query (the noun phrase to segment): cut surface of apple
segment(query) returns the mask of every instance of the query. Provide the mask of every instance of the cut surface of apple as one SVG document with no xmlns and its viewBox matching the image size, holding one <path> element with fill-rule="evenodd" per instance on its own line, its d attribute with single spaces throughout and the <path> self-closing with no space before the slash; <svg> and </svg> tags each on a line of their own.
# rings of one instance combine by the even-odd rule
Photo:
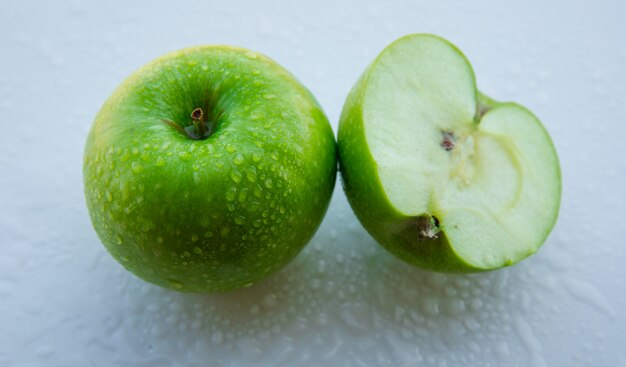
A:
<svg viewBox="0 0 626 367">
<path fill-rule="evenodd" d="M 555 223 L 560 202 L 560 173 L 558 159 L 552 141 L 539 120 L 525 108 L 514 103 L 498 103 L 479 93 L 471 65 L 456 47 L 439 37 L 424 34 L 406 36 L 388 46 L 368 68 L 353 89 L 344 107 L 339 132 L 339 145 L 344 183 L 349 199 L 358 217 L 371 234 L 391 252 L 416 265 L 442 271 L 476 271 L 493 269 L 513 264 L 533 253 L 542 245 Z"/>
</svg>

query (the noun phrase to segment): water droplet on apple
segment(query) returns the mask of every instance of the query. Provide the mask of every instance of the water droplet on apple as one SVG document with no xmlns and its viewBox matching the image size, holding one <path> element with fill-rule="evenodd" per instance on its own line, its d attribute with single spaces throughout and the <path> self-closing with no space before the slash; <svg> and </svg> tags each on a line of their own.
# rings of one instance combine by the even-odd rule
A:
<svg viewBox="0 0 626 367">
<path fill-rule="evenodd" d="M 240 190 L 238 197 L 238 201 L 242 203 L 245 202 L 249 190 L 248 188 L 244 188 Z"/>
<path fill-rule="evenodd" d="M 260 153 L 256 152 L 253 152 L 252 155 L 252 160 L 255 162 L 259 162 L 261 159 L 262 158 Z"/>
<path fill-rule="evenodd" d="M 239 165 L 243 163 L 244 159 L 243 155 L 239 153 L 239 154 L 235 155 L 237 156 L 233 159 L 233 162 L 237 165 Z"/>
<path fill-rule="evenodd" d="M 165 159 L 163 157 L 159 156 L 156 161 L 156 166 L 164 166 L 165 164 Z"/>
<path fill-rule="evenodd" d="M 220 231 L 220 235 L 222 238 L 226 238 L 229 237 L 231 230 L 229 227 L 223 227 Z"/>
<path fill-rule="evenodd" d="M 227 144 L 225 147 L 226 151 L 230 153 L 234 153 L 236 151 L 236 147 L 231 144 Z"/>
<path fill-rule="evenodd" d="M 233 186 L 234 187 L 230 187 L 226 192 L 226 197 L 227 201 L 233 201 L 235 200 L 237 188 Z"/>
<path fill-rule="evenodd" d="M 247 180 L 252 183 L 255 182 L 256 182 L 257 178 L 256 169 L 253 167 L 249 167 L 246 173 Z"/>
<path fill-rule="evenodd" d="M 232 180 L 236 183 L 240 183 L 242 179 L 242 177 L 241 173 L 237 171 L 233 171 L 230 176 Z"/>
<path fill-rule="evenodd" d="M 167 281 L 169 285 L 170 286 L 176 289 L 182 289 L 184 285 L 181 282 L 174 279 L 168 279 Z"/>
<path fill-rule="evenodd" d="M 116 241 L 118 245 L 122 245 L 123 244 L 123 240 L 119 235 L 117 236 L 116 237 Z"/>
<path fill-rule="evenodd" d="M 135 173 L 141 173 L 143 171 L 143 167 L 140 163 L 136 162 L 132 162 L 131 166 L 131 170 Z"/>
<path fill-rule="evenodd" d="M 267 178 L 264 183 L 266 188 L 271 189 L 273 187 L 273 183 L 272 179 L 268 178 Z"/>
</svg>

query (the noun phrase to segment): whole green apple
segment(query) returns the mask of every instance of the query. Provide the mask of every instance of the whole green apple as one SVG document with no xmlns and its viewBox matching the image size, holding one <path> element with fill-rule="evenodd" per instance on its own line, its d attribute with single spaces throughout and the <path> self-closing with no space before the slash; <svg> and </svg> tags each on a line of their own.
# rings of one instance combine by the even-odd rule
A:
<svg viewBox="0 0 626 367">
<path fill-rule="evenodd" d="M 198 46 L 170 53 L 142 67 L 121 84 L 105 103 L 95 119 L 86 143 L 83 169 L 86 201 L 94 228 L 105 247 L 126 269 L 143 279 L 161 286 L 183 291 L 214 292 L 247 286 L 279 269 L 296 256 L 313 235 L 325 213 L 334 187 L 336 172 L 336 146 L 332 130 L 323 111 L 309 91 L 281 66 L 259 53 L 228 46 Z"/>
<path fill-rule="evenodd" d="M 345 191 L 353 209 L 363 225 L 378 242 L 396 256 L 419 267 L 446 272 L 467 272 L 491 270 L 516 263 L 538 250 L 555 224 L 560 203 L 561 182 L 558 158 L 550 137 L 538 119 L 524 107 L 514 103 L 499 103 L 478 92 L 473 70 L 464 55 L 452 44 L 434 35 L 416 34 L 401 38 L 386 48 L 363 73 L 346 100 L 339 125 L 338 140 L 341 170 Z"/>
</svg>

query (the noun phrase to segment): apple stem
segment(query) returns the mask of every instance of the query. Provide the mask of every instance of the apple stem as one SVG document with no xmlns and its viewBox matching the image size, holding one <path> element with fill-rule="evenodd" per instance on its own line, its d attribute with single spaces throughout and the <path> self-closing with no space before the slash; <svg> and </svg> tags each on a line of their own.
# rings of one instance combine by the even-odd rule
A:
<svg viewBox="0 0 626 367">
<path fill-rule="evenodd" d="M 418 238 L 421 240 L 428 240 L 437 239 L 438 237 L 437 235 L 440 230 L 439 227 L 439 222 L 437 218 L 433 216 L 429 215 L 424 215 L 417 218 L 417 222 Z"/>
<path fill-rule="evenodd" d="M 206 136 L 204 135 L 207 133 L 207 129 L 206 124 L 203 118 L 204 116 L 203 110 L 201 108 L 197 108 L 192 111 L 191 115 L 192 121 L 193 119 L 194 131 L 195 135 L 200 139 L 201 139 Z"/>
</svg>

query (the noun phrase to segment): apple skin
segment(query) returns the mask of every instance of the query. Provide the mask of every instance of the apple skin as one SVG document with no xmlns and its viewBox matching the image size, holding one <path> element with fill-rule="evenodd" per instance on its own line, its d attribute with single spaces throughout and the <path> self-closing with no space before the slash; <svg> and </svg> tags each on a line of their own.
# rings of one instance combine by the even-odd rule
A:
<svg viewBox="0 0 626 367">
<path fill-rule="evenodd" d="M 83 170 L 86 202 L 94 228 L 108 252 L 128 270 L 146 281 L 179 291 L 206 292 L 226 291 L 250 285 L 281 268 L 297 255 L 314 234 L 327 209 L 334 186 L 336 174 L 336 146 L 333 132 L 323 111 L 310 92 L 287 71 L 272 60 L 258 53 L 229 46 L 198 46 L 170 53 L 142 67 L 123 82 L 105 103 L 97 115 L 86 141 Z M 214 124 L 213 133 L 204 140 L 192 140 L 164 122 L 168 120 L 183 126 L 193 124 L 189 114 L 196 108 L 203 108 Z"/>
<path fill-rule="evenodd" d="M 445 231 L 438 232 L 437 238 L 417 242 L 416 233 L 416 217 L 406 215 L 395 209 L 386 194 L 377 170 L 377 164 L 369 148 L 365 134 L 363 108 L 363 103 L 370 73 L 377 62 L 378 57 L 366 68 L 349 93 L 344 104 L 340 119 L 337 139 L 338 145 L 340 170 L 344 191 L 355 214 L 363 226 L 378 243 L 389 252 L 405 262 L 423 269 L 447 273 L 469 273 L 489 271 L 512 265 L 531 255 L 536 249 L 514 262 L 508 262 L 494 268 L 483 268 L 464 261 L 455 250 L 446 237 Z M 523 109 L 531 115 L 533 114 L 521 106 L 508 102 L 498 102 L 476 90 L 477 110 L 480 113 L 499 106 L 514 105 Z M 561 175 L 557 160 L 558 192 L 557 203 L 552 221 L 546 224 L 546 230 L 541 243 L 545 241 L 556 222 L 560 205 Z M 438 36 L 427 34 L 412 34 L 400 38 L 387 47 L 414 37 L 432 37 L 447 43 L 465 57 L 456 47 Z M 547 132 L 537 118 L 533 116 L 541 127 L 555 156 L 556 152 Z"/>
</svg>

